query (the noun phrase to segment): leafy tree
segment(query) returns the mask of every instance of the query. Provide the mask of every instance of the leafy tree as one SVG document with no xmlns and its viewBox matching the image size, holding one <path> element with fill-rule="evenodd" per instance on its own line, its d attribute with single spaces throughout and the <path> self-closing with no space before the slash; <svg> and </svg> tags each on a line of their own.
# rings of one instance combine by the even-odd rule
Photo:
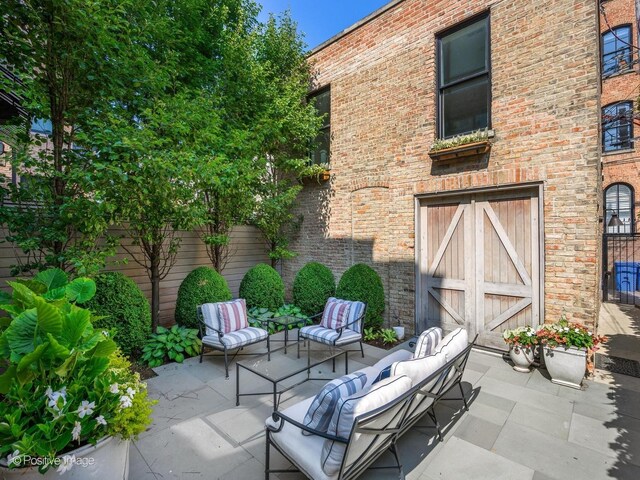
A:
<svg viewBox="0 0 640 480">
<path fill-rule="evenodd" d="M 25 180 L 18 186 L 10 185 L 3 188 L 1 194 L 4 208 L 0 211 L 0 222 L 8 228 L 7 240 L 15 243 L 21 251 L 14 274 L 53 265 L 82 274 L 93 272 L 104 264 L 105 257 L 113 252 L 113 241 L 102 243 L 96 241 L 106 230 L 110 213 L 109 206 L 95 189 L 101 174 L 90 140 L 86 119 L 95 108 L 117 95 L 125 79 L 114 73 L 114 67 L 127 52 L 127 36 L 130 30 L 125 11 L 133 5 L 132 0 L 66 0 L 62 2 L 51 0 L 5 0 L 0 18 L 2 37 L 0 44 L 0 61 L 11 73 L 0 76 L 0 89 L 13 92 L 20 97 L 26 120 L 18 120 L 20 133 L 14 139 L 7 139 L 17 153 L 14 165 Z M 29 136 L 28 131 L 32 119 L 40 119 L 40 123 L 52 125 L 50 133 Z M 84 131 L 84 139 L 78 134 Z"/>
</svg>

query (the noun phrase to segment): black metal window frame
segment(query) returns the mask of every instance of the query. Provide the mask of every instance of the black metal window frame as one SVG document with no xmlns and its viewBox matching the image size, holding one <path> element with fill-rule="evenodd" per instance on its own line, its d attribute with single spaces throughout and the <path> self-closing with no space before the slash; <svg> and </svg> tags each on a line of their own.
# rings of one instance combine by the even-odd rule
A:
<svg viewBox="0 0 640 480">
<path fill-rule="evenodd" d="M 629 101 L 622 101 L 612 103 L 602 107 L 602 149 L 604 153 L 614 152 L 622 150 L 628 150 L 634 148 L 634 144 L 633 139 L 634 135 L 633 116 L 633 102 Z M 627 129 L 627 133 L 626 138 L 621 140 L 623 129 Z M 625 114 L 621 111 L 621 107 L 625 107 L 623 111 L 629 112 Z"/>
<path fill-rule="evenodd" d="M 487 76 L 487 129 L 491 128 L 492 120 L 491 109 L 492 99 L 491 88 L 492 84 L 491 43 L 491 30 L 490 11 L 484 11 L 460 23 L 446 29 L 436 34 L 436 50 L 435 54 L 436 66 L 436 87 L 437 105 L 436 114 L 437 134 L 438 138 L 448 138 L 469 133 L 474 130 L 449 135 L 445 135 L 444 126 L 444 113 L 443 94 L 444 90 L 459 85 Z M 442 58 L 441 50 L 442 46 L 442 39 L 472 24 L 487 20 L 486 53 L 486 69 L 449 83 L 444 84 L 441 80 Z"/>
<path fill-rule="evenodd" d="M 621 73 L 625 73 L 633 70 L 632 68 L 633 54 L 631 44 L 633 43 L 632 32 L 632 24 L 622 24 L 602 33 L 601 38 L 601 64 L 602 76 L 606 78 Z M 610 36 L 614 43 L 615 47 L 614 51 L 605 54 L 604 47 L 607 36 Z M 620 34 L 625 31 L 627 40 L 622 39 L 625 36 Z M 621 66 L 626 63 L 626 67 Z"/>
<path fill-rule="evenodd" d="M 607 186 L 604 191 L 604 230 L 606 235 L 625 235 L 634 234 L 636 225 L 635 216 L 635 194 L 633 186 L 623 182 L 616 182 Z M 614 227 L 609 227 L 608 223 L 614 213 L 620 220 L 620 213 L 621 209 L 620 202 L 620 187 L 623 187 L 629 190 L 630 228 L 630 232 L 620 231 L 621 226 L 615 227 L 618 231 L 610 232 L 609 230 Z M 616 195 L 616 203 L 615 208 L 608 208 L 607 197 L 608 192 L 614 188 L 617 190 Z"/>
<path fill-rule="evenodd" d="M 307 101 L 312 102 L 319 96 L 326 93 L 329 93 L 329 111 L 323 121 L 323 125 L 320 127 L 318 135 L 316 139 L 323 135 L 328 138 L 328 145 L 329 151 L 327 155 L 327 163 L 330 163 L 331 153 L 331 85 L 329 84 L 311 92 L 307 96 Z M 315 149 L 310 150 L 309 155 L 309 161 L 312 163 L 323 163 L 321 162 L 314 162 L 313 157 L 314 154 L 318 149 L 317 145 Z"/>
</svg>

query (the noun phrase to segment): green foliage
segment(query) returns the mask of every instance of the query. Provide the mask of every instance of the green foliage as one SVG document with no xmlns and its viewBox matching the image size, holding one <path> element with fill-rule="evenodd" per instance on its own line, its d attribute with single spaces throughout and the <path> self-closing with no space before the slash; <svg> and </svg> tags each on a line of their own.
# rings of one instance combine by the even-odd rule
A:
<svg viewBox="0 0 640 480">
<path fill-rule="evenodd" d="M 397 342 L 397 336 L 394 330 L 392 329 L 382 329 L 380 333 L 380 338 L 382 338 L 383 343 L 386 344 L 393 344 Z"/>
<path fill-rule="evenodd" d="M 381 334 L 381 332 L 377 329 L 373 327 L 367 327 L 363 329 L 364 340 L 367 341 L 374 341 L 380 338 Z"/>
<path fill-rule="evenodd" d="M 142 360 L 151 367 L 156 367 L 161 365 L 170 360 L 180 363 L 186 358 L 198 355 L 201 351 L 202 345 L 201 341 L 198 337 L 198 330 L 175 325 L 170 328 L 158 327 L 157 332 L 150 337 L 143 349 Z"/>
<path fill-rule="evenodd" d="M 281 277 L 275 269 L 265 264 L 258 264 L 247 271 L 241 282 L 239 290 L 239 296 L 245 299 L 248 308 L 256 307 L 265 308 L 275 311 L 284 304 L 284 284 Z"/>
<path fill-rule="evenodd" d="M 336 292 L 336 296 L 341 299 L 366 302 L 367 308 L 364 324 L 365 327 L 379 327 L 383 322 L 382 314 L 385 308 L 384 290 L 382 282 L 378 274 L 370 267 L 364 264 L 356 264 L 345 271 L 340 280 Z"/>
<path fill-rule="evenodd" d="M 108 272 L 97 275 L 94 279 L 96 283 L 97 293 L 85 306 L 100 317 L 94 321 L 94 326 L 115 332 L 113 338 L 123 354 L 136 358 L 140 353 L 145 342 L 151 331 L 151 316 L 149 302 L 135 282 L 121 273 L 115 272 Z"/>
<path fill-rule="evenodd" d="M 231 300 L 232 296 L 226 281 L 223 276 L 211 268 L 202 266 L 195 269 L 185 277 L 178 291 L 175 313 L 175 319 L 178 324 L 185 327 L 197 329 L 199 325 L 197 317 L 197 306 L 207 303 L 213 303 Z"/>
<path fill-rule="evenodd" d="M 459 135 L 446 139 L 437 139 L 431 146 L 431 152 L 436 152 L 445 149 L 468 144 L 483 141 L 489 139 L 489 133 L 488 129 L 483 129 L 464 135 Z"/>
<path fill-rule="evenodd" d="M 322 264 L 317 262 L 309 262 L 298 272 L 294 280 L 293 287 L 293 298 L 294 304 L 300 307 L 302 311 L 308 315 L 313 315 L 322 311 L 326 303 L 327 299 L 335 294 L 336 287 L 334 275 L 329 268 Z"/>
<path fill-rule="evenodd" d="M 599 344 L 607 341 L 607 337 L 594 335 L 590 329 L 581 324 L 568 322 L 563 315 L 560 321 L 552 324 L 545 324 L 540 327 L 536 333 L 537 342 L 550 347 L 557 347 L 562 346 L 565 348 L 573 347 L 591 349 L 595 348 Z"/>
<path fill-rule="evenodd" d="M 0 403 L 0 457 L 13 456 L 12 467 L 20 466 L 27 455 L 52 460 L 59 454 L 85 444 L 94 443 L 105 435 L 117 435 L 123 438 L 131 438 L 143 431 L 150 422 L 150 404 L 146 396 L 146 387 L 130 369 L 129 362 L 118 354 L 116 345 L 107 332 L 94 329 L 92 312 L 77 305 L 90 301 L 95 288 L 92 279 L 78 278 L 69 283 L 66 274 L 60 270 L 47 270 L 30 279 L 8 282 L 14 291 L 9 298 L 4 297 L 0 309 L 10 314 L 10 321 L 3 321 L 0 328 L 0 369 L 4 370 L 0 378 L 0 393 L 3 397 Z M 123 412 L 136 405 L 135 413 Z M 42 473 L 48 469 L 50 462 L 41 467 Z"/>
<path fill-rule="evenodd" d="M 303 313 L 300 308 L 292 304 L 286 304 L 274 311 L 264 308 L 254 307 L 248 310 L 249 322 L 251 326 L 267 329 L 270 335 L 288 328 L 290 330 L 296 328 L 301 328 L 312 323 L 309 317 Z M 293 317 L 301 321 L 292 323 L 286 326 L 269 321 L 282 316 Z"/>
</svg>

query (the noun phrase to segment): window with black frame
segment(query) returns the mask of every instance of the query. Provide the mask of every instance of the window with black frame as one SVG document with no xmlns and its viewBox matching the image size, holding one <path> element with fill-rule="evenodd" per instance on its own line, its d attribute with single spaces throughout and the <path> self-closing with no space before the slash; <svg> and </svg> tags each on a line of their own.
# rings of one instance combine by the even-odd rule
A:
<svg viewBox="0 0 640 480">
<path fill-rule="evenodd" d="M 485 15 L 468 23 L 468 22 L 449 30 L 438 37 L 438 134 L 441 139 L 486 128 L 490 128 L 490 57 L 489 16 Z"/>
<path fill-rule="evenodd" d="M 632 66 L 632 53 L 631 46 L 632 42 L 630 25 L 624 25 L 612 29 L 602 34 L 602 72 L 603 78 L 614 74 L 630 70 Z"/>
<path fill-rule="evenodd" d="M 634 229 L 634 194 L 633 190 L 629 185 L 621 183 L 615 183 L 606 188 L 605 193 L 605 226 L 607 233 L 616 234 L 633 233 Z M 611 221 L 615 215 L 619 221 Z"/>
<path fill-rule="evenodd" d="M 602 110 L 602 143 L 604 152 L 612 152 L 620 150 L 625 150 L 633 148 L 633 103 L 624 101 L 626 102 L 619 102 L 605 106 Z"/>
<path fill-rule="evenodd" d="M 309 100 L 314 103 L 319 115 L 323 117 L 323 121 L 322 126 L 314 142 L 315 147 L 310 153 L 310 162 L 313 164 L 328 164 L 330 160 L 330 154 L 331 132 L 330 124 L 331 116 L 331 103 L 330 88 L 326 88 L 312 95 Z"/>
</svg>

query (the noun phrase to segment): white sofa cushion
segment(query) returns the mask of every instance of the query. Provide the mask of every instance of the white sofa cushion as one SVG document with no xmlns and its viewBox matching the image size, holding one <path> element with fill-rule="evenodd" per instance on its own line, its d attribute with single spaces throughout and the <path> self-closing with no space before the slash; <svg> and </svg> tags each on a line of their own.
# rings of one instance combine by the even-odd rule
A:
<svg viewBox="0 0 640 480">
<path fill-rule="evenodd" d="M 418 358 L 434 354 L 435 349 L 442 339 L 443 333 L 441 328 L 437 327 L 432 327 L 424 331 L 423 331 L 416 342 L 415 350 L 412 358 Z"/>
<path fill-rule="evenodd" d="M 344 438 L 349 438 L 355 420 L 358 416 L 374 410 L 385 405 L 412 388 L 412 380 L 406 376 L 394 376 L 381 381 L 347 398 L 340 399 L 333 416 L 327 433 Z M 327 475 L 334 475 L 338 473 L 345 453 L 345 444 L 326 439 L 322 449 L 321 462 L 322 468 Z M 355 434 L 350 441 L 356 441 L 359 434 Z"/>
<path fill-rule="evenodd" d="M 366 368 L 367 377 L 367 382 L 364 388 L 371 386 L 381 371 L 393 364 L 394 362 L 406 360 L 412 358 L 412 352 L 403 349 L 399 349 L 389 354 L 381 359 L 371 367 Z"/>
<path fill-rule="evenodd" d="M 435 354 L 420 358 L 407 360 L 393 363 L 390 368 L 390 376 L 405 375 L 412 379 L 413 384 L 416 385 L 445 365 L 446 361 L 446 357 L 445 353 L 440 352 Z"/>
<path fill-rule="evenodd" d="M 338 378 L 328 382 L 316 396 L 305 416 L 303 424 L 313 429 L 321 431 L 326 433 L 329 427 L 330 422 L 336 407 L 341 398 L 346 398 L 362 390 L 367 380 L 365 372 L 359 371 Z M 311 434 L 303 431 L 303 434 Z"/>
<path fill-rule="evenodd" d="M 442 352 L 445 353 L 446 361 L 450 361 L 466 348 L 468 344 L 468 334 L 466 330 L 462 328 L 457 328 L 445 336 L 436 348 L 436 353 Z"/>
</svg>

